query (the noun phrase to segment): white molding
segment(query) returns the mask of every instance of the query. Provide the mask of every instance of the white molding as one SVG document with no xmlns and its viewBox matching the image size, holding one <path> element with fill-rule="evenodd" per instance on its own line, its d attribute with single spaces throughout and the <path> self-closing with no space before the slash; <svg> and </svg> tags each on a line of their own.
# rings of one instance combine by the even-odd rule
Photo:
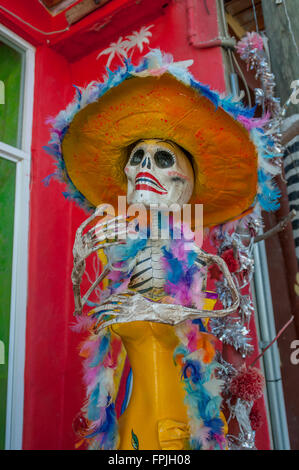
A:
<svg viewBox="0 0 299 470">
<path fill-rule="evenodd" d="M 10 327 L 7 398 L 6 433 L 5 449 L 22 450 L 23 426 L 24 391 L 24 377 L 25 355 L 27 294 L 28 268 L 28 243 L 30 188 L 30 168 L 33 110 L 34 84 L 35 48 L 0 24 L 0 33 L 20 48 L 24 49 L 25 58 L 24 83 L 21 150 L 0 142 L 0 156 L 16 163 L 16 179 L 13 251 Z"/>
<path fill-rule="evenodd" d="M 35 55 L 35 49 L 31 47 L 26 49 L 25 68 L 25 74 L 24 93 L 23 122 L 22 143 L 21 147 L 24 152 L 26 152 L 30 157 L 31 153 L 32 129 L 33 119 L 33 109 L 34 93 Z"/>
<path fill-rule="evenodd" d="M 24 151 L 11 146 L 2 142 L 0 142 L 0 151 L 1 157 L 16 162 L 24 160 L 29 160 L 30 162 L 30 152 L 29 154 L 25 152 Z"/>
<path fill-rule="evenodd" d="M 35 51 L 35 48 L 28 42 L 1 24 L 0 25 L 0 32 L 5 36 L 12 42 L 17 46 L 22 48 L 26 51 L 28 50 Z"/>
</svg>

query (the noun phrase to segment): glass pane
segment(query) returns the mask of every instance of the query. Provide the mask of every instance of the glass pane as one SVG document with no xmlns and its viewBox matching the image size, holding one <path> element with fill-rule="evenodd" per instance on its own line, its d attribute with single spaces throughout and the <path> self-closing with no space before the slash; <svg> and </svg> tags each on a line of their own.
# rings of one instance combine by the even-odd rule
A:
<svg viewBox="0 0 299 470">
<path fill-rule="evenodd" d="M 0 218 L 1 222 L 0 227 L 0 449 L 4 449 L 5 441 L 6 405 L 7 395 L 8 356 L 9 343 L 10 308 L 11 294 L 12 259 L 13 249 L 13 237 L 14 217 L 15 195 L 16 164 L 0 157 Z"/>
<path fill-rule="evenodd" d="M 21 130 L 22 108 L 23 68 L 23 64 L 24 52 L 12 44 L 5 38 L 0 35 L 0 141 L 15 147 L 20 148 L 21 142 Z"/>
</svg>

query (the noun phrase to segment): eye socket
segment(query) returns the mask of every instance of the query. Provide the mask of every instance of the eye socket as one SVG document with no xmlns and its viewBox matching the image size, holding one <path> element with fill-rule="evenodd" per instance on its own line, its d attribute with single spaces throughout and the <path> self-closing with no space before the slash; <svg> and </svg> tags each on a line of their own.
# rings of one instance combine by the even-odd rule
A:
<svg viewBox="0 0 299 470">
<path fill-rule="evenodd" d="M 171 153 L 164 150 L 158 150 L 155 154 L 154 158 L 155 160 L 156 165 L 160 168 L 168 168 L 172 166 L 175 162 L 175 160 L 172 154 Z"/>
<path fill-rule="evenodd" d="M 142 160 L 145 152 L 144 151 L 143 149 L 137 149 L 132 156 L 130 160 L 130 165 L 135 166 L 141 163 Z"/>
</svg>

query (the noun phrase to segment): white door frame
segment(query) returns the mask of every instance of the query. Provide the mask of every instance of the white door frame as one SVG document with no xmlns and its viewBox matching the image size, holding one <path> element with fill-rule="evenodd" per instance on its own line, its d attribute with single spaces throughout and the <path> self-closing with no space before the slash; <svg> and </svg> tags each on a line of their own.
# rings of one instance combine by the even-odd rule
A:
<svg viewBox="0 0 299 470">
<path fill-rule="evenodd" d="M 26 322 L 27 294 L 28 268 L 28 243 L 30 187 L 30 170 L 34 88 L 35 48 L 27 42 L 0 24 L 0 33 L 19 48 L 23 49 L 25 58 L 25 64 L 23 90 L 23 112 L 21 125 L 22 131 L 20 149 L 11 146 L 0 142 L 0 157 L 16 163 L 16 180 L 14 226 L 11 296 L 10 321 L 9 357 L 8 364 L 7 407 L 6 424 L 5 449 L 22 450 L 24 395 L 24 381 Z"/>
</svg>

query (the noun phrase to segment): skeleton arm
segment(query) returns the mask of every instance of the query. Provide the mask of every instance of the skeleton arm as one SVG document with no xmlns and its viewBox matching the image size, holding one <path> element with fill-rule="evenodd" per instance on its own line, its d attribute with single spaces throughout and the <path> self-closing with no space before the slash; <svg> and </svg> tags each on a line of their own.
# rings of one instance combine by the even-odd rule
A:
<svg viewBox="0 0 299 470">
<path fill-rule="evenodd" d="M 219 256 L 208 254 L 199 249 L 197 264 L 201 266 L 208 264 L 217 264 L 222 272 L 227 282 L 231 292 L 232 300 L 232 305 L 224 309 L 214 311 L 191 308 L 175 304 L 165 304 L 153 301 L 134 291 L 128 291 L 124 293 L 113 295 L 102 305 L 94 309 L 94 313 L 99 313 L 100 317 L 95 327 L 96 333 L 107 327 L 116 323 L 122 323 L 134 321 L 149 321 L 176 325 L 188 319 L 219 317 L 223 317 L 232 313 L 239 307 L 239 295 L 226 264 Z M 100 316 L 102 312 L 112 317 L 107 320 L 103 321 Z"/>
<path fill-rule="evenodd" d="M 239 306 L 240 300 L 239 294 L 236 287 L 229 270 L 224 260 L 220 257 L 216 255 L 209 254 L 203 251 L 204 250 L 199 250 L 199 259 L 195 262 L 201 265 L 200 261 L 204 261 L 208 265 L 213 264 L 217 264 L 217 265 L 223 274 L 224 278 L 227 282 L 227 284 L 230 290 L 232 301 L 232 305 L 224 309 L 210 311 L 202 310 L 202 312 L 209 314 L 205 316 L 212 318 L 215 317 L 223 317 L 235 312 Z"/>
<path fill-rule="evenodd" d="M 86 265 L 85 259 L 98 250 L 106 248 L 112 245 L 124 243 L 123 241 L 119 241 L 107 242 L 108 239 L 115 239 L 117 235 L 125 234 L 127 230 L 124 230 L 125 224 L 121 221 L 121 217 L 117 217 L 107 221 L 99 223 L 83 234 L 84 229 L 97 217 L 102 213 L 103 208 L 97 208 L 93 215 L 92 215 L 81 224 L 76 233 L 73 249 L 73 268 L 71 277 L 73 288 L 75 308 L 74 315 L 81 315 L 83 307 L 91 294 L 98 285 L 108 274 L 112 269 L 107 265 L 101 274 L 95 281 L 85 294 L 83 298 L 81 296 L 81 283 Z M 119 223 L 119 229 L 117 233 L 115 231 L 115 222 Z"/>
<path fill-rule="evenodd" d="M 112 295 L 106 303 L 93 310 L 94 313 L 98 312 L 100 317 L 94 328 L 95 334 L 109 326 L 118 323 L 124 323 L 136 321 L 148 321 L 176 325 L 189 319 L 206 318 L 211 318 L 211 311 L 191 308 L 175 304 L 164 304 L 147 299 L 140 294 L 132 292 Z M 230 313 L 231 309 L 219 310 L 215 316 L 222 317 Z M 102 319 L 101 313 L 105 314 L 105 320 Z M 107 319 L 108 314 L 111 318 Z"/>
</svg>

